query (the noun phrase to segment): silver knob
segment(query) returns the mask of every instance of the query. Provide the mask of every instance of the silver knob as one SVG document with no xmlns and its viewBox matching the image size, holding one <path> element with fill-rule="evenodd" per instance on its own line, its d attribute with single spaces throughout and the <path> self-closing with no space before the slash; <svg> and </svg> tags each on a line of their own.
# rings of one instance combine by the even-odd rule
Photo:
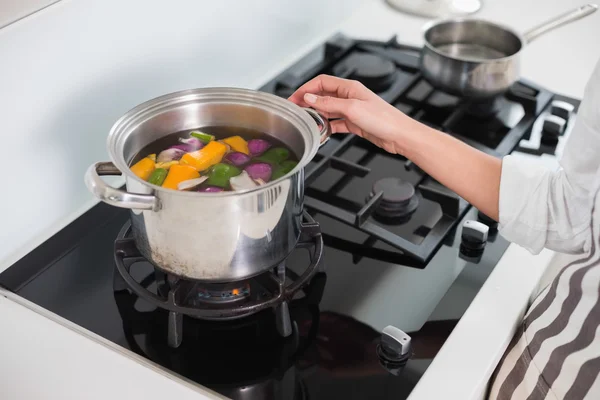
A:
<svg viewBox="0 0 600 400">
<path fill-rule="evenodd" d="M 388 326 L 383 329 L 380 342 L 377 347 L 377 356 L 378 354 L 380 364 L 390 373 L 397 376 L 401 374 L 406 364 L 412 355 L 411 337 L 401 330 L 393 326 Z"/>
<path fill-rule="evenodd" d="M 401 330 L 395 327 L 390 325 L 383 329 L 382 333 L 381 342 L 382 347 L 385 351 L 395 355 L 402 356 L 408 354 L 411 348 L 411 337 L 407 334 Z"/>
<path fill-rule="evenodd" d="M 463 223 L 462 237 L 463 241 L 474 243 L 483 243 L 487 242 L 489 230 L 488 226 L 480 222 L 472 220 L 468 220 Z"/>
</svg>

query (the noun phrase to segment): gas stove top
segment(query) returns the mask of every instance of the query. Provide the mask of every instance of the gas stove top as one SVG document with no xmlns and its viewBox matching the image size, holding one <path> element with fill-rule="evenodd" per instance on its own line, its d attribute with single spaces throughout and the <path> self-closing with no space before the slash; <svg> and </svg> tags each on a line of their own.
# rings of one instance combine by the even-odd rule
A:
<svg viewBox="0 0 600 400">
<path fill-rule="evenodd" d="M 509 245 L 497 233 L 496 224 L 403 157 L 389 154 L 353 135 L 335 135 L 321 150 L 306 170 L 307 235 L 302 243 L 313 251 L 295 251 L 279 266 L 258 279 L 215 286 L 185 281 L 163 274 L 139 256 L 128 234 L 128 212 L 99 204 L 0 275 L 2 286 L 68 320 L 148 359 L 162 368 L 233 399 L 366 399 L 406 399 Z M 534 156 L 554 153 L 575 116 L 578 101 L 558 96 L 527 81 L 519 81 L 507 94 L 484 104 L 474 104 L 434 90 L 418 73 L 418 49 L 398 44 L 395 38 L 387 42 L 358 41 L 337 34 L 260 89 L 285 97 L 320 72 L 360 80 L 386 100 L 412 117 L 452 135 L 485 152 L 500 157 L 516 150 Z"/>
</svg>

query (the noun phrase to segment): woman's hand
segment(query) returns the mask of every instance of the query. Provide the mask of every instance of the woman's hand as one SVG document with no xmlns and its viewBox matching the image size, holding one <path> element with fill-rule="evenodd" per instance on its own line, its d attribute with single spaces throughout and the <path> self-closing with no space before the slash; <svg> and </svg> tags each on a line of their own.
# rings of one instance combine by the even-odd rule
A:
<svg viewBox="0 0 600 400">
<path fill-rule="evenodd" d="M 304 107 L 311 107 L 320 112 L 328 118 L 342 118 L 331 122 L 333 133 L 352 133 L 362 137 L 391 153 L 403 154 L 402 149 L 402 136 L 415 122 L 400 111 L 386 102 L 359 82 L 326 75 L 320 75 L 301 86 L 288 100 Z"/>
</svg>

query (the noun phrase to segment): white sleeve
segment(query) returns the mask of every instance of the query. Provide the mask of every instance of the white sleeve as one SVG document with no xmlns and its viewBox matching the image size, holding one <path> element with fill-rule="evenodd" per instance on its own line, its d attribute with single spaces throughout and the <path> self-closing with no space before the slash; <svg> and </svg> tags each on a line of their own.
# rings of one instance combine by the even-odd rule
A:
<svg viewBox="0 0 600 400">
<path fill-rule="evenodd" d="M 600 172 L 600 62 L 598 62 L 586 88 L 573 129 L 565 147 L 559 171 L 551 171 L 538 164 L 508 155 L 503 159 L 500 186 L 499 211 L 500 232 L 506 239 L 524 247 L 534 254 L 538 253 L 545 247 L 559 252 L 575 253 L 587 251 L 590 247 L 591 233 L 590 227 L 593 203 L 599 186 Z"/>
</svg>

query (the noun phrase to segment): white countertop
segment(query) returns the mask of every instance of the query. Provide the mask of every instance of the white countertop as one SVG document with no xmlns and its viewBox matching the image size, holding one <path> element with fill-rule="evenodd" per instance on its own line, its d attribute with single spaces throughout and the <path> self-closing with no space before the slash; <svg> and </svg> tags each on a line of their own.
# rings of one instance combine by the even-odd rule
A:
<svg viewBox="0 0 600 400">
<path fill-rule="evenodd" d="M 203 2 L 188 0 L 154 2 L 103 0 L 63 0 L 0 31 L 0 93 L 1 125 L 7 150 L 7 165 L 19 165 L 18 173 L 5 176 L 5 187 L 12 187 L 11 196 L 3 196 L 0 205 L 5 212 L 0 240 L 0 272 L 95 203 L 82 184 L 83 171 L 92 162 L 106 159 L 104 141 L 111 124 L 130 107 L 157 95 L 189 87 L 227 85 L 256 88 L 336 31 L 363 38 L 386 39 L 397 33 L 401 42 L 420 45 L 420 29 L 425 20 L 395 12 L 380 0 L 368 0 L 358 9 L 359 0 L 311 1 L 272 0 Z M 212 394 L 163 372 L 145 360 L 127 353 L 88 332 L 81 332 L 64 321 L 52 322 L 44 311 L 0 289 L 0 310 L 5 322 L 0 330 L 0 391 L 3 399 L 38 398 L 132 398 L 161 399 L 168 395 L 186 399 L 214 398 Z M 489 375 L 506 346 L 534 288 L 553 256 L 548 250 L 535 258 L 516 246 L 511 246 L 411 396 L 411 400 L 438 398 L 470 399 L 479 397 Z M 600 50 L 595 42 L 600 35 L 600 13 L 537 40 L 523 54 L 522 75 L 552 90 L 581 98 L 584 86 Z M 522 30 L 581 3 L 555 0 L 520 2 L 516 0 L 486 1 L 478 16 L 495 19 Z M 244 35 L 235 34 L 232 27 L 244 30 Z M 457 368 L 457 354 L 463 359 Z"/>
</svg>

